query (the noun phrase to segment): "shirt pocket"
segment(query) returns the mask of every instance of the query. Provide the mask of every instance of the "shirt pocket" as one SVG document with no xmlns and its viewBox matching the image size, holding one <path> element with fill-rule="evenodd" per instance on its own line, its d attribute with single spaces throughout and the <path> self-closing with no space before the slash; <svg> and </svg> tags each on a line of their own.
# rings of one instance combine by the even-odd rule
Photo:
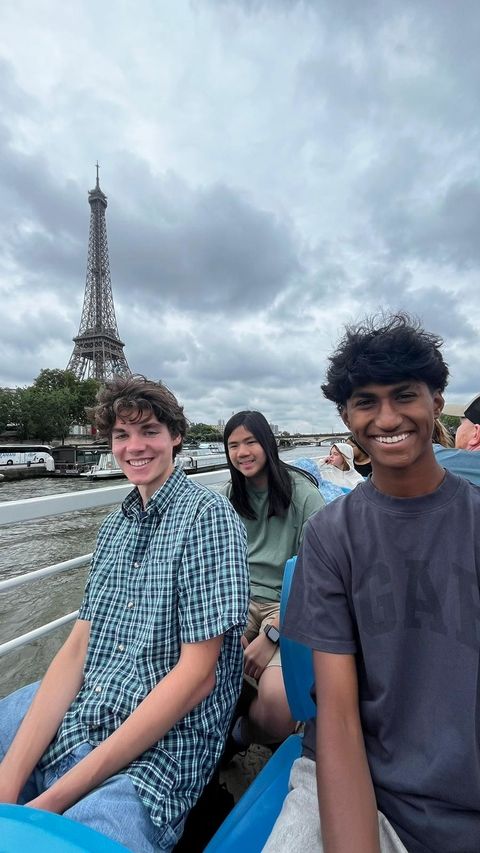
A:
<svg viewBox="0 0 480 853">
<path fill-rule="evenodd" d="M 140 775 L 144 778 L 145 774 L 146 766 L 153 770 L 155 777 L 155 787 L 160 800 L 171 796 L 172 792 L 177 786 L 181 776 L 179 763 L 174 756 L 163 747 L 158 745 L 154 745 L 130 764 L 129 770 L 140 771 Z"/>
</svg>

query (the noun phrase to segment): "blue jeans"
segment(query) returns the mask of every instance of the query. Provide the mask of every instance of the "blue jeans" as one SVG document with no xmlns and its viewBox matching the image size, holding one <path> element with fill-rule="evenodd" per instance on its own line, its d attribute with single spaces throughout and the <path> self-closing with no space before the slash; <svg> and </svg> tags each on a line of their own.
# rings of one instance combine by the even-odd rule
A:
<svg viewBox="0 0 480 853">
<path fill-rule="evenodd" d="M 169 853 L 179 840 L 183 826 L 183 819 L 175 825 L 156 826 L 152 821 L 132 782 L 126 774 L 122 773 L 111 777 L 64 812 L 64 816 L 88 826 L 123 845 L 135 853 Z M 6 753 L 31 703 L 40 683 L 35 683 L 19 690 L 0 701 L 0 761 Z M 85 742 L 44 772 L 35 767 L 20 794 L 18 804 L 24 805 L 50 787 L 77 763 L 83 759 L 93 748 L 90 744 Z"/>
</svg>

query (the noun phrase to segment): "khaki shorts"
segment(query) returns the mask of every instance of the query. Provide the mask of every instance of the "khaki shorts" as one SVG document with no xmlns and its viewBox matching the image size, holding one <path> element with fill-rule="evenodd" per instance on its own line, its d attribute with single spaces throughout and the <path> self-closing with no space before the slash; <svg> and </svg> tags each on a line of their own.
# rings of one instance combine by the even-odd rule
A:
<svg viewBox="0 0 480 853">
<path fill-rule="evenodd" d="M 247 625 L 244 634 L 249 642 L 259 635 L 265 626 L 271 623 L 273 619 L 278 618 L 280 610 L 280 602 L 260 602 L 252 599 L 249 606 Z M 278 644 L 271 659 L 266 668 L 273 666 L 281 666 L 280 649 Z"/>
</svg>

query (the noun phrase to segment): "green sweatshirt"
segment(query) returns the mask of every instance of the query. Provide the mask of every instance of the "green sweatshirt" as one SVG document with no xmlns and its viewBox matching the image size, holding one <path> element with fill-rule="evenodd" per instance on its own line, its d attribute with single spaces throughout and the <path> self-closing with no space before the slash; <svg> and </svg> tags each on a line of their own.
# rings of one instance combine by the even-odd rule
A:
<svg viewBox="0 0 480 853">
<path fill-rule="evenodd" d="M 297 554 L 303 535 L 306 522 L 311 515 L 325 506 L 325 501 L 316 486 L 300 473 L 289 471 L 293 481 L 292 499 L 286 515 L 282 517 L 274 516 L 268 519 L 268 490 L 256 491 L 247 484 L 248 498 L 257 518 L 253 520 L 241 517 L 247 531 L 251 590 L 251 598 L 261 601 L 280 601 L 284 568 L 286 560 Z M 231 489 L 231 481 L 220 490 L 230 499 Z"/>
</svg>

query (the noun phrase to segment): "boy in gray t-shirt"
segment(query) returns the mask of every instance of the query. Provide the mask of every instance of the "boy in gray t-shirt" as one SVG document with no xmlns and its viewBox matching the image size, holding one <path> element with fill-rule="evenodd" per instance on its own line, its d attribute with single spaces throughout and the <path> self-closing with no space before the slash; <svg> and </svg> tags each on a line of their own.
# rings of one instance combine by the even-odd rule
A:
<svg viewBox="0 0 480 853">
<path fill-rule="evenodd" d="M 321 830 L 317 812 L 309 821 L 314 781 L 312 760 L 299 758 L 290 775 L 292 788 L 265 850 L 287 850 L 282 840 L 288 822 L 289 853 L 295 851 L 295 818 L 302 829 L 302 851 L 323 849 L 337 853 L 373 853 L 406 850 L 410 853 L 477 853 L 480 849 L 480 581 L 480 489 L 441 468 L 435 460 L 431 440 L 434 417 L 440 415 L 448 372 L 440 352 L 441 341 L 400 314 L 376 326 L 371 322 L 349 330 L 331 359 L 323 394 L 336 403 L 342 418 L 372 460 L 372 478 L 310 520 L 301 549 L 284 628 L 284 634 L 313 648 L 317 702 L 316 769 Z"/>
</svg>

